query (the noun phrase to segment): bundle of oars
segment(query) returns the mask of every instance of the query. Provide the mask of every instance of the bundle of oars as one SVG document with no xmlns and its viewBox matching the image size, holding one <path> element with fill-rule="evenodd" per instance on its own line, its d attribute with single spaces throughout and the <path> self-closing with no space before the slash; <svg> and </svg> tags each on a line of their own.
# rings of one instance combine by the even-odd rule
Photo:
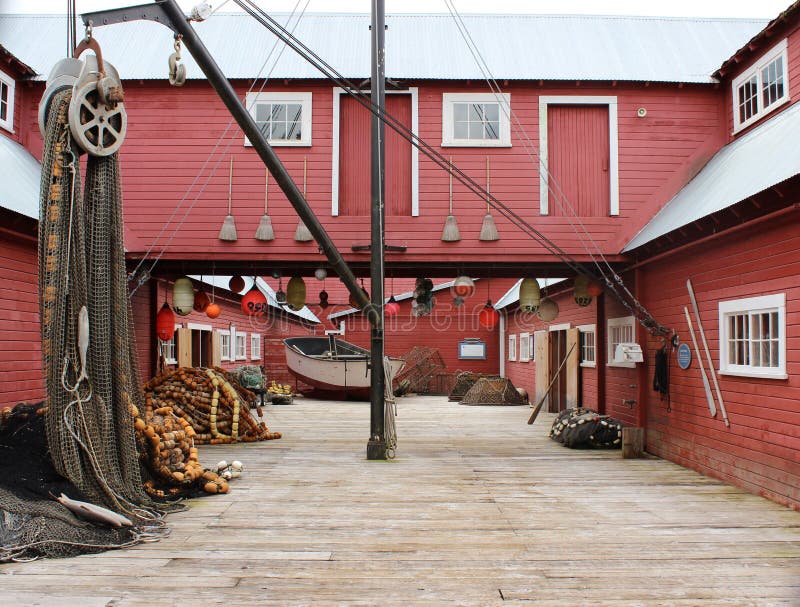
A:
<svg viewBox="0 0 800 607">
<path fill-rule="evenodd" d="M 255 406 L 256 396 L 243 388 L 221 368 L 187 368 L 182 367 L 157 376 L 144 385 L 146 408 L 154 410 L 164 407 L 170 407 L 176 415 L 187 422 L 195 433 L 194 442 L 200 444 L 217 444 L 238 442 L 250 442 L 281 438 L 281 433 L 270 432 L 265 423 L 256 421 L 250 413 L 250 407 Z"/>
</svg>

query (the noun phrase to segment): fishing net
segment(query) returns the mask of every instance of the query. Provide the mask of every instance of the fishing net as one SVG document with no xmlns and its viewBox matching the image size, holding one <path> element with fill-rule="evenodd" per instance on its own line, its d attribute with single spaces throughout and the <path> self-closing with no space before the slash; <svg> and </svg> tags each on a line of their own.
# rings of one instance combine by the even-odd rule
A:
<svg viewBox="0 0 800 607">
<path fill-rule="evenodd" d="M 490 377 L 481 377 L 474 384 L 466 393 L 460 402 L 463 405 L 483 405 L 504 406 L 521 405 L 526 404 L 523 398 L 510 380 L 506 378 Z"/>
<path fill-rule="evenodd" d="M 552 439 L 571 448 L 620 448 L 623 424 L 618 420 L 606 415 L 602 415 L 590 409 L 582 408 L 574 408 L 561 411 L 554 421 L 549 434 Z"/>
<path fill-rule="evenodd" d="M 81 191 L 80 163 L 68 125 L 70 90 L 54 93 L 47 117 L 43 151 L 39 230 L 39 304 L 46 397 L 38 429 L 45 438 L 53 472 L 71 484 L 72 499 L 77 495 L 129 517 L 135 527 L 114 532 L 80 522 L 56 501 L 17 494 L 13 481 L 0 488 L 0 517 L 4 522 L 0 560 L 41 556 L 63 556 L 137 542 L 159 525 L 160 515 L 150 508 L 154 505 L 144 490 L 133 423 L 144 403 L 138 376 L 125 270 L 122 228 L 122 201 L 117 154 L 104 157 L 89 156 L 86 163 L 86 189 Z"/>
<path fill-rule="evenodd" d="M 474 385 L 479 379 L 483 378 L 500 379 L 498 375 L 491 375 L 464 371 L 457 375 L 455 384 L 448 396 L 448 400 L 452 402 L 458 402 L 462 400 L 464 396 Z"/>
</svg>

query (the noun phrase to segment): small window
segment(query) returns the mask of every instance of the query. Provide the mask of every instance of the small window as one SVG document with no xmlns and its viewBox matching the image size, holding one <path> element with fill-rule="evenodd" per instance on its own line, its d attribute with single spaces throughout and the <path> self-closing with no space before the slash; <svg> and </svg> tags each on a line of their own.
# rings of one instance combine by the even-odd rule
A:
<svg viewBox="0 0 800 607">
<path fill-rule="evenodd" d="M 623 367 L 635 367 L 635 362 L 614 362 L 614 355 L 617 345 L 621 343 L 629 343 L 635 341 L 635 319 L 632 315 L 628 317 L 614 318 L 608 320 L 608 326 L 607 337 L 608 345 L 607 356 L 608 366 Z"/>
<path fill-rule="evenodd" d="M 166 341 L 159 341 L 161 349 L 161 355 L 163 356 L 165 364 L 177 364 L 176 353 L 176 345 L 177 329 L 181 327 L 181 325 L 176 325 L 176 330 L 170 340 Z"/>
<path fill-rule="evenodd" d="M 247 356 L 247 333 L 242 333 L 236 332 L 235 337 L 235 360 L 245 360 Z"/>
<path fill-rule="evenodd" d="M 596 325 L 591 325 L 586 325 L 578 326 L 580 333 L 580 365 L 583 367 L 596 367 Z"/>
<path fill-rule="evenodd" d="M 763 56 L 759 61 L 733 81 L 734 117 L 734 132 L 746 127 L 789 100 L 787 69 L 787 43 L 784 39 Z"/>
<path fill-rule="evenodd" d="M 261 335 L 253 333 L 250 338 L 251 340 L 250 348 L 251 352 L 250 354 L 251 360 L 259 360 L 261 357 Z"/>
<path fill-rule="evenodd" d="M 719 306 L 720 344 L 720 373 L 751 377 L 786 378 L 785 294 L 773 295 L 721 302 Z"/>
<path fill-rule="evenodd" d="M 509 118 L 510 110 L 510 94 L 459 94 L 443 93 L 443 128 L 442 145 L 453 147 L 511 147 Z"/>
<path fill-rule="evenodd" d="M 13 132 L 13 121 L 14 101 L 15 81 L 6 74 L 0 71 L 0 127 Z"/>
<path fill-rule="evenodd" d="M 248 93 L 246 99 L 247 108 L 253 117 L 260 131 L 272 146 L 311 146 L 311 109 L 312 93 Z M 245 145 L 251 145 L 250 141 L 245 138 Z"/>
<path fill-rule="evenodd" d="M 517 335 L 508 335 L 508 361 L 517 361 L 517 354 L 516 350 L 517 346 Z"/>
<path fill-rule="evenodd" d="M 228 361 L 232 360 L 231 353 L 231 332 L 227 331 L 219 331 L 220 341 L 220 359 L 224 361 Z"/>
<path fill-rule="evenodd" d="M 529 341 L 529 360 L 535 363 L 536 362 L 535 351 L 536 353 L 535 344 L 535 335 L 532 335 Z"/>
<path fill-rule="evenodd" d="M 526 362 L 530 361 L 531 357 L 531 337 L 529 333 L 520 333 L 519 338 L 519 362 Z"/>
</svg>

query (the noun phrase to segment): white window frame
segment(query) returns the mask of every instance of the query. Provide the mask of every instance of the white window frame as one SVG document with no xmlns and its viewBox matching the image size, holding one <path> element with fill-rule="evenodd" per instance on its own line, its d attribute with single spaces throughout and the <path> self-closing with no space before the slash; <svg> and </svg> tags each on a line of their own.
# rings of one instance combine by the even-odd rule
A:
<svg viewBox="0 0 800 607">
<path fill-rule="evenodd" d="M 531 349 L 530 342 L 532 341 L 531 334 L 527 332 L 519 333 L 519 362 L 529 362 L 531 359 Z"/>
<path fill-rule="evenodd" d="M 232 342 L 234 350 L 233 349 L 234 360 L 238 361 L 247 359 L 247 333 L 236 331 L 233 336 Z M 241 342 L 241 354 L 239 346 Z"/>
<path fill-rule="evenodd" d="M 0 127 L 12 133 L 13 133 L 15 96 L 15 80 L 10 76 L 0 70 L 0 82 L 7 87 L 7 100 L 6 98 L 7 109 L 6 120 L 0 119 Z"/>
<path fill-rule="evenodd" d="M 634 316 L 626 316 L 628 317 L 611 318 L 607 320 L 607 331 L 606 335 L 607 347 L 607 366 L 614 367 L 635 368 L 636 363 L 632 362 L 614 362 L 614 351 L 617 344 L 625 342 L 616 341 L 612 339 L 616 329 L 626 327 L 630 327 L 630 332 L 631 336 L 629 341 L 634 342 L 636 338 L 636 322 Z"/>
<path fill-rule="evenodd" d="M 619 216 L 619 154 L 618 131 L 618 105 L 616 96 L 571 96 L 539 96 L 539 132 L 540 144 L 539 157 L 540 195 L 540 215 L 549 215 L 549 181 L 548 158 L 548 105 L 608 105 L 609 135 L 609 187 L 610 201 L 609 216 Z"/>
<path fill-rule="evenodd" d="M 161 349 L 160 353 L 164 358 L 164 363 L 172 365 L 177 364 L 176 344 L 176 337 L 178 329 L 182 328 L 182 324 L 175 324 L 173 335 L 170 339 L 165 341 L 159 339 L 159 344 Z M 171 352 L 172 356 L 167 356 Z"/>
<path fill-rule="evenodd" d="M 585 359 L 585 353 L 588 348 L 579 342 L 580 348 L 580 366 L 587 368 L 595 368 L 597 360 L 597 351 L 596 324 L 588 324 L 586 325 L 580 325 L 576 327 L 580 332 L 580 339 L 583 340 L 585 335 L 592 335 L 592 340 L 591 349 L 593 353 L 593 360 L 589 361 Z"/>
<path fill-rule="evenodd" d="M 496 95 L 492 93 L 443 93 L 442 106 L 442 147 L 473 147 L 484 148 L 511 147 L 510 110 L 511 97 L 510 93 L 500 93 Z M 499 112 L 499 128 L 498 139 L 455 139 L 454 134 L 454 107 L 455 103 L 497 103 Z"/>
<path fill-rule="evenodd" d="M 234 331 L 233 329 L 229 330 L 217 330 L 220 338 L 220 361 L 229 361 L 233 360 L 231 355 L 232 351 L 231 349 L 233 341 L 232 339 Z"/>
<path fill-rule="evenodd" d="M 255 333 L 251 333 L 250 338 L 250 356 L 251 360 L 261 360 L 261 334 Z"/>
<path fill-rule="evenodd" d="M 719 302 L 719 326 L 720 346 L 719 373 L 726 375 L 775 379 L 787 379 L 786 360 L 786 298 L 785 293 L 776 294 Z M 729 359 L 728 343 L 730 339 L 728 322 L 728 318 L 733 315 L 744 314 L 762 314 L 776 312 L 778 316 L 778 351 L 779 365 L 775 367 L 764 367 L 732 364 Z"/>
<path fill-rule="evenodd" d="M 275 103 L 280 104 L 297 103 L 301 104 L 301 138 L 297 140 L 288 140 L 282 139 L 276 140 L 266 139 L 272 147 L 308 147 L 312 145 L 312 92 L 248 92 L 246 96 L 246 108 L 255 121 L 254 106 L 258 103 Z M 245 137 L 244 146 L 252 146 L 251 142 Z"/>
<path fill-rule="evenodd" d="M 332 183 L 331 216 L 339 216 L 339 173 L 341 122 L 341 96 L 348 93 L 342 87 L 333 87 L 332 91 L 333 97 L 332 166 Z M 412 208 L 411 217 L 419 217 L 419 150 L 412 144 L 411 149 L 411 198 Z M 386 91 L 386 94 L 409 94 L 411 98 L 411 130 L 414 134 L 419 132 L 419 118 L 418 87 L 409 87 L 408 89 L 396 91 Z"/>
<path fill-rule="evenodd" d="M 733 129 L 734 135 L 790 101 L 789 86 L 788 61 L 787 40 L 783 39 L 762 56 L 754 65 L 734 79 L 732 83 Z M 783 96 L 774 101 L 767 108 L 763 107 L 763 91 L 762 70 L 780 57 L 782 61 Z M 740 121 L 738 95 L 739 87 L 755 77 L 757 90 L 756 99 L 758 107 L 755 113 L 749 118 L 744 121 Z"/>
<path fill-rule="evenodd" d="M 517 360 L 517 334 L 508 334 L 508 345 L 507 360 L 512 362 Z"/>
</svg>

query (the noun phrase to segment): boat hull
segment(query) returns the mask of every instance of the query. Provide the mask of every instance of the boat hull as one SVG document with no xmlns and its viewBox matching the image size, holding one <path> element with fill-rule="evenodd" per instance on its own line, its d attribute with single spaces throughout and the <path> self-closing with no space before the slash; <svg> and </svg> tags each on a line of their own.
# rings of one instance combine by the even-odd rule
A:
<svg viewBox="0 0 800 607">
<path fill-rule="evenodd" d="M 367 350 L 340 340 L 336 340 L 335 352 L 331 352 L 328 338 L 290 338 L 284 340 L 287 366 L 292 375 L 301 381 L 313 387 L 315 391 L 361 398 L 369 398 L 371 375 L 368 365 L 369 354 Z M 399 371 L 403 364 L 402 359 L 389 358 L 393 375 Z"/>
</svg>

